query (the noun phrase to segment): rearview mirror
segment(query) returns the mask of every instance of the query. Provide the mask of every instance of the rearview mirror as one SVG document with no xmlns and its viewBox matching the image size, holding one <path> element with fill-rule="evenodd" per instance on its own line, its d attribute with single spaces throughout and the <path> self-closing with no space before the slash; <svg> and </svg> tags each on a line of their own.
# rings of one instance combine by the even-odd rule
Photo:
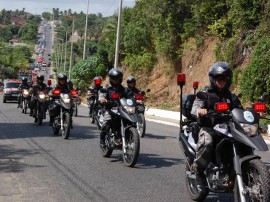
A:
<svg viewBox="0 0 270 202">
<path fill-rule="evenodd" d="M 268 94 L 266 93 L 264 93 L 260 98 L 261 103 L 262 102 L 269 103 L 269 99 L 270 99 Z"/>
</svg>

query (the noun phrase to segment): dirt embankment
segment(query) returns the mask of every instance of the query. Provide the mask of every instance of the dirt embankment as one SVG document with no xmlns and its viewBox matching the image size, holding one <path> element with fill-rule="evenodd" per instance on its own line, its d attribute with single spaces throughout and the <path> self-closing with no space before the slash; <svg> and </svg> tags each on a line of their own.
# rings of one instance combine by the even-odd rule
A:
<svg viewBox="0 0 270 202">
<path fill-rule="evenodd" d="M 150 74 L 144 73 L 138 73 L 138 75 L 134 75 L 137 79 L 137 86 L 141 89 L 145 90 L 149 88 L 151 91 L 147 105 L 153 107 L 176 111 L 180 110 L 179 109 L 179 98 L 180 90 L 178 85 L 177 87 L 176 77 L 177 79 L 177 73 L 186 73 L 186 84 L 183 89 L 185 94 L 193 92 L 193 82 L 198 80 L 199 84 L 199 89 L 201 89 L 208 85 L 208 70 L 211 65 L 216 61 L 214 51 L 217 41 L 213 38 L 208 38 L 201 47 L 197 49 L 195 44 L 195 40 L 191 40 L 187 43 L 183 52 L 182 58 L 177 67 L 172 67 L 171 64 L 161 59 L 159 61 Z M 124 71 L 124 79 L 123 84 L 126 84 L 125 81 L 130 74 L 125 68 Z"/>
</svg>

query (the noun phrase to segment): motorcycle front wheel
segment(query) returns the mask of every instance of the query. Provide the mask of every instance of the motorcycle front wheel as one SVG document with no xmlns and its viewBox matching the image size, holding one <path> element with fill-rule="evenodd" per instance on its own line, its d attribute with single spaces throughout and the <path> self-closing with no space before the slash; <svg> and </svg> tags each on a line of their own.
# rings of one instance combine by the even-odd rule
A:
<svg viewBox="0 0 270 202">
<path fill-rule="evenodd" d="M 267 167 L 261 160 L 257 159 L 254 159 L 244 163 L 242 166 L 242 174 L 244 187 L 248 192 L 248 193 L 245 198 L 247 202 L 252 201 L 265 202 L 269 202 L 270 200 L 270 177 L 269 170 Z M 234 199 L 236 202 L 240 202 L 241 201 L 239 191 L 238 184 L 236 180 L 235 182 L 234 195 Z"/>
<path fill-rule="evenodd" d="M 145 135 L 146 123 L 145 119 L 144 114 L 140 113 L 138 113 L 138 120 L 137 124 L 138 130 L 139 133 L 141 138 L 143 138 Z"/>
<path fill-rule="evenodd" d="M 27 112 L 28 105 L 28 101 L 26 100 L 24 100 L 23 103 L 23 108 L 24 112 L 22 113 L 26 114 Z"/>
<path fill-rule="evenodd" d="M 127 167 L 134 167 L 137 162 L 139 156 L 140 146 L 140 138 L 138 132 L 135 127 L 130 127 L 130 128 L 126 130 L 125 137 L 126 152 L 124 154 L 124 148 L 122 149 L 123 151 L 123 158 L 124 162 Z"/>
<path fill-rule="evenodd" d="M 77 117 L 78 115 L 78 106 L 76 101 L 74 104 L 74 112 L 75 112 L 74 116 Z"/>
<path fill-rule="evenodd" d="M 62 136 L 64 139 L 68 139 L 70 134 L 71 122 L 71 117 L 69 113 L 68 112 L 64 112 L 63 115 L 63 129 L 61 131 Z"/>
</svg>

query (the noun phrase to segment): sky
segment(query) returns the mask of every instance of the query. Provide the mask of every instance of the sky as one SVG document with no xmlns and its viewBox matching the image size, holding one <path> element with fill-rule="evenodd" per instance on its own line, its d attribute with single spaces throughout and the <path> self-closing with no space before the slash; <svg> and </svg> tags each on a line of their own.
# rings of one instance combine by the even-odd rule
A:
<svg viewBox="0 0 270 202">
<path fill-rule="evenodd" d="M 63 11 L 70 9 L 74 12 L 75 11 L 78 13 L 82 11 L 85 13 L 87 12 L 87 4 L 88 0 L 0 0 L 0 10 L 4 9 L 9 10 L 14 10 L 18 9 L 21 10 L 25 7 L 25 11 L 34 14 L 40 14 L 43 12 L 51 12 L 53 8 L 58 8 Z M 113 15 L 113 14 L 118 12 L 119 2 L 121 0 L 89 0 L 89 14 L 94 14 L 101 13 L 104 17 Z M 123 7 L 133 7 L 135 4 L 135 0 L 123 0 Z"/>
</svg>

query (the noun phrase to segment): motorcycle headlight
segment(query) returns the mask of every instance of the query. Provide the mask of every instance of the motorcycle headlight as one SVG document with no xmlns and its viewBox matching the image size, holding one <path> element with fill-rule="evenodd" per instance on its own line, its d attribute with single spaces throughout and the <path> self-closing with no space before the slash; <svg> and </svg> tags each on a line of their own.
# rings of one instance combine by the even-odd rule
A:
<svg viewBox="0 0 270 202">
<path fill-rule="evenodd" d="M 65 98 L 63 99 L 64 103 L 70 103 L 70 98 Z"/>
<path fill-rule="evenodd" d="M 23 92 L 24 95 L 29 95 L 29 91 L 25 90 Z"/>
<path fill-rule="evenodd" d="M 240 123 L 241 126 L 246 134 L 251 137 L 256 135 L 258 131 L 258 124 L 248 124 Z"/>
<path fill-rule="evenodd" d="M 129 113 L 135 113 L 135 107 L 131 106 L 124 106 L 125 110 Z"/>
<path fill-rule="evenodd" d="M 46 95 L 45 97 L 45 94 L 40 94 L 39 97 L 41 99 L 45 99 Z"/>
</svg>

